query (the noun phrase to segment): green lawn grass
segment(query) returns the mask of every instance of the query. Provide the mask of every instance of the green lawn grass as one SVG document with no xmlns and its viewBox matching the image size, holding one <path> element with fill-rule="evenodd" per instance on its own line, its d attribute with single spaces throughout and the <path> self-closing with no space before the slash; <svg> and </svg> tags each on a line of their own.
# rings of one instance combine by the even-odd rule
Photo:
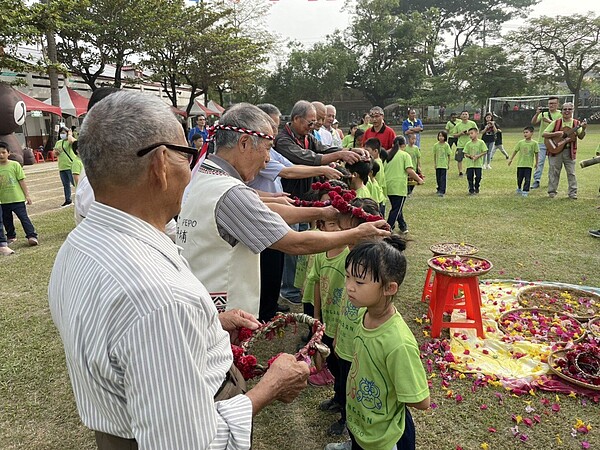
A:
<svg viewBox="0 0 600 450">
<path fill-rule="evenodd" d="M 481 255 L 493 261 L 494 267 L 488 278 L 521 278 L 525 280 L 543 280 L 600 286 L 600 240 L 588 236 L 587 229 L 600 228 L 600 213 L 596 210 L 600 180 L 600 165 L 578 170 L 579 201 L 566 199 L 566 180 L 563 174 L 557 199 L 549 199 L 545 191 L 547 176 L 543 178 L 542 189 L 534 191 L 526 198 L 516 197 L 516 167 L 508 167 L 502 155 L 497 153 L 491 170 L 484 170 L 480 196 L 468 197 L 466 178 L 459 178 L 454 163 L 448 175 L 448 190 L 445 199 L 435 196 L 435 180 L 431 152 L 436 133 L 428 131 L 422 138 L 423 166 L 427 184 L 416 188 L 413 197 L 405 204 L 405 216 L 410 228 L 410 243 L 407 252 L 409 268 L 397 306 L 420 342 L 425 342 L 421 327 L 413 320 L 427 311 L 420 299 L 430 245 L 437 242 L 464 241 L 479 246 Z M 76 449 L 95 448 L 93 434 L 80 424 L 72 395 L 60 340 L 49 314 L 46 291 L 53 260 L 58 249 L 73 226 L 71 209 L 67 209 L 35 217 L 41 245 L 30 249 L 22 240 L 13 247 L 18 254 L 0 259 L 2 293 L 0 303 L 0 449 Z M 561 411 L 552 414 L 540 402 L 540 397 L 555 402 L 554 395 L 538 393 L 536 397 L 517 398 L 500 388 L 484 388 L 471 393 L 473 379 L 452 380 L 451 389 L 465 398 L 461 403 L 446 398 L 437 376 L 433 380 L 432 399 L 440 407 L 424 412 L 414 411 L 418 448 L 478 450 L 485 441 L 490 449 L 543 448 L 580 449 L 582 440 L 588 440 L 594 449 L 600 445 L 600 418 L 599 405 L 560 395 Z M 330 389 L 308 387 L 292 405 L 273 404 L 255 419 L 253 448 L 257 450 L 293 449 L 321 449 L 330 439 L 325 430 L 336 417 L 318 411 L 318 403 L 331 395 Z M 525 415 L 528 401 L 543 421 L 532 428 L 520 427 L 530 437 L 527 443 L 513 438 L 511 414 Z M 591 158 L 600 140 L 600 126 L 591 126 L 585 140 L 581 142 L 578 160 Z M 570 437 L 570 431 L 578 417 L 595 427 L 587 436 Z M 520 130 L 509 130 L 504 133 L 505 148 L 510 152 L 521 135 Z M 288 333 L 285 342 L 289 351 L 293 349 L 298 337 Z M 489 406 L 485 412 L 479 408 L 483 403 Z M 273 354 L 279 342 L 273 341 Z M 496 428 L 496 433 L 488 432 L 489 427 Z M 502 394 L 502 405 L 496 394 Z"/>
</svg>

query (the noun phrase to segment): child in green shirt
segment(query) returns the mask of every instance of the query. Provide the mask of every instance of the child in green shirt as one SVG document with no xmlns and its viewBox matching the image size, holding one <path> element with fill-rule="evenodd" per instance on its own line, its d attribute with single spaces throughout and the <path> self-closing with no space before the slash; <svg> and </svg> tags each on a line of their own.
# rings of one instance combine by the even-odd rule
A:
<svg viewBox="0 0 600 450">
<path fill-rule="evenodd" d="M 537 141 L 531 139 L 535 130 L 532 126 L 528 126 L 523 129 L 524 139 L 517 143 L 508 164 L 510 166 L 515 156 L 519 153 L 519 158 L 517 164 L 517 195 L 522 195 L 523 197 L 527 197 L 529 192 L 532 172 L 532 167 L 537 167 L 538 161 L 539 146 Z"/>
<path fill-rule="evenodd" d="M 371 170 L 369 173 L 369 180 L 367 186 L 371 193 L 371 198 L 377 202 L 379 206 L 379 212 L 382 217 L 385 215 L 385 204 L 386 198 L 383 192 L 383 188 L 381 186 L 378 181 L 377 176 L 380 172 L 383 172 L 383 169 L 377 161 L 373 160 L 371 162 Z"/>
<path fill-rule="evenodd" d="M 352 174 L 352 178 L 350 182 L 350 189 L 355 190 L 357 198 L 372 198 L 371 192 L 367 186 L 369 179 L 369 174 L 372 169 L 371 162 L 362 160 L 352 164 L 347 164 L 346 169 Z"/>
<path fill-rule="evenodd" d="M 463 152 L 466 159 L 466 171 L 469 187 L 469 195 L 474 195 L 479 194 L 480 184 L 482 176 L 483 156 L 487 154 L 488 148 L 484 142 L 478 138 L 479 134 L 477 127 L 473 127 L 468 130 L 470 141 L 465 144 Z"/>
<path fill-rule="evenodd" d="M 438 141 L 433 145 L 434 165 L 436 171 L 437 191 L 437 195 L 440 197 L 444 197 L 446 190 L 447 173 L 449 166 L 449 161 L 452 153 L 451 148 L 447 141 L 448 137 L 447 131 L 443 130 L 438 133 L 437 137 Z"/>
<path fill-rule="evenodd" d="M 395 235 L 383 239 L 362 242 L 356 245 L 347 256 L 345 265 L 347 294 L 351 304 L 359 310 L 352 350 L 352 362 L 346 386 L 346 404 L 347 422 L 351 443 L 328 444 L 324 450 L 332 450 L 356 448 L 367 449 L 401 449 L 412 450 L 416 448 L 414 423 L 407 406 L 423 410 L 429 409 L 430 397 L 426 374 L 421 361 L 419 347 L 414 336 L 392 302 L 406 274 L 405 240 Z"/>
<path fill-rule="evenodd" d="M 349 133 L 345 136 L 344 137 L 342 141 L 342 147 L 345 148 L 353 148 L 354 146 L 354 139 L 356 131 L 358 128 L 357 124 L 353 123 L 350 126 Z"/>
<path fill-rule="evenodd" d="M 13 220 L 13 213 L 18 217 L 24 230 L 29 245 L 34 246 L 38 245 L 38 237 L 34 227 L 28 216 L 26 208 L 26 204 L 31 205 L 32 201 L 25 180 L 25 175 L 22 167 L 18 162 L 9 160 L 9 154 L 10 152 L 8 144 L 4 142 L 0 142 L 0 201 L 2 212 L 2 220 L 6 233 L 7 245 L 12 243 L 17 240 L 15 227 Z"/>
<path fill-rule="evenodd" d="M 411 157 L 412 163 L 416 173 L 420 176 L 422 175 L 421 164 L 421 152 L 418 146 L 416 146 L 417 136 L 413 134 L 408 137 L 408 143 L 405 150 Z M 415 187 L 415 183 L 408 181 L 408 196 L 410 196 Z"/>
<path fill-rule="evenodd" d="M 321 409 L 331 412 L 338 411 L 342 414 L 340 419 L 332 424 L 327 433 L 331 435 L 340 435 L 346 430 L 346 384 L 352 360 L 353 350 L 353 341 L 358 320 L 358 309 L 349 302 L 345 287 L 345 257 L 352 248 L 347 248 L 342 259 L 336 259 L 335 276 L 342 275 L 342 283 L 344 287 L 339 296 L 341 300 L 337 311 L 337 324 L 333 343 L 337 366 L 337 371 L 332 373 L 335 377 L 334 388 L 334 398 L 322 403 Z M 349 202 L 351 206 L 362 209 L 365 213 L 372 215 L 378 215 L 378 206 L 376 202 L 367 198 L 356 198 Z M 366 221 L 350 214 L 343 214 L 340 219 L 340 228 L 344 230 L 353 228 Z M 334 283 L 326 279 L 326 291 L 330 292 L 335 288 Z M 315 288 L 315 299 L 319 295 Z M 321 295 L 326 295 L 321 288 Z M 323 275 L 320 281 L 323 285 Z M 326 328 L 326 335 L 329 329 Z"/>
<path fill-rule="evenodd" d="M 408 227 L 404 219 L 403 212 L 403 208 L 408 192 L 407 183 L 408 177 L 420 184 L 424 183 L 422 179 L 417 175 L 413 168 L 411 157 L 405 150 L 406 146 L 405 138 L 402 136 L 397 136 L 394 140 L 392 149 L 390 151 L 384 166 L 387 190 L 387 194 L 391 205 L 391 209 L 387 221 L 392 230 L 397 222 L 400 230 L 404 233 L 408 232 Z"/>
</svg>

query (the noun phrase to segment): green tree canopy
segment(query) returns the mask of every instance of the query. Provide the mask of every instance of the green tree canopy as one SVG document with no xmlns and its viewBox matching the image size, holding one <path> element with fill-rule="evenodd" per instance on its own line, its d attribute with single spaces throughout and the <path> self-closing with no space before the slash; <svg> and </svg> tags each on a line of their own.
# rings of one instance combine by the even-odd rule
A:
<svg viewBox="0 0 600 450">
<path fill-rule="evenodd" d="M 499 46 L 481 47 L 472 44 L 463 50 L 462 54 L 452 59 L 448 64 L 448 71 L 444 76 L 454 88 L 454 94 L 458 93 L 465 101 L 471 101 L 479 105 L 483 106 L 489 97 L 516 95 L 523 91 L 527 85 L 527 79 L 525 74 L 519 67 L 519 62 L 511 62 L 503 49 Z"/>
<path fill-rule="evenodd" d="M 520 54 L 523 62 L 529 65 L 532 71 L 550 73 L 558 80 L 564 82 L 575 97 L 575 108 L 579 102 L 579 95 L 586 77 L 600 68 L 600 17 L 590 13 L 586 15 L 575 15 L 551 17 L 542 17 L 530 20 L 530 24 L 509 35 L 507 41 L 514 51 Z"/>
</svg>

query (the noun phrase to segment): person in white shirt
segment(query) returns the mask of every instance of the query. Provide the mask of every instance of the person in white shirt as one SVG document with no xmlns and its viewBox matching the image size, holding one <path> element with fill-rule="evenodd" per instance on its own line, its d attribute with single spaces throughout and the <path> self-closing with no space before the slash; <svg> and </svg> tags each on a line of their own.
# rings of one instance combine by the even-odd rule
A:
<svg viewBox="0 0 600 450">
<path fill-rule="evenodd" d="M 246 392 L 238 371 L 234 368 L 230 342 L 236 339 L 239 327 L 257 328 L 258 322 L 249 314 L 236 310 L 218 314 L 204 286 L 194 277 L 176 245 L 164 233 L 165 223 L 179 213 L 183 191 L 190 178 L 190 163 L 199 153 L 188 146 L 183 131 L 170 109 L 157 97 L 143 93 L 123 91 L 109 96 L 90 110 L 81 128 L 79 148 L 95 198 L 84 221 L 72 231 L 59 251 L 51 275 L 48 291 L 50 311 L 63 343 L 69 373 L 79 414 L 84 424 L 95 432 L 99 450 L 142 449 L 162 450 L 185 449 L 249 449 L 251 444 L 252 417 L 274 400 L 291 402 L 306 385 L 309 367 L 288 354 L 280 355 L 254 388 Z M 138 117 L 144 117 L 145 127 L 139 127 Z"/>
</svg>

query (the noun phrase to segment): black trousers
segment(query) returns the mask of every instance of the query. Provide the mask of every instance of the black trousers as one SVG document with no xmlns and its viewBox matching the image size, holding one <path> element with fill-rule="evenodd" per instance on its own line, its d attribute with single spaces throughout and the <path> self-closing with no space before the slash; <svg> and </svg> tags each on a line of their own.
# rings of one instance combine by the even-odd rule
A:
<svg viewBox="0 0 600 450">
<path fill-rule="evenodd" d="M 447 172 L 447 169 L 443 168 L 437 168 L 436 171 L 437 193 L 445 194 L 446 192 Z"/>
<path fill-rule="evenodd" d="M 403 214 L 403 207 L 406 200 L 406 196 L 388 195 L 391 205 L 391 209 L 388 217 L 387 222 L 392 229 L 393 229 L 396 222 L 398 222 L 399 229 L 404 232 L 407 228 L 407 225 L 404 219 Z"/>
<path fill-rule="evenodd" d="M 525 192 L 530 192 L 530 186 L 532 171 L 532 167 L 517 167 L 517 184 L 518 188 Z"/>
<path fill-rule="evenodd" d="M 480 184 L 482 176 L 482 168 L 467 168 L 466 173 L 468 181 L 469 187 L 469 193 L 479 193 Z"/>
<path fill-rule="evenodd" d="M 269 321 L 276 315 L 283 272 L 284 253 L 268 248 L 260 253 L 260 273 L 261 289 L 260 294 L 259 317 L 259 321 Z"/>
<path fill-rule="evenodd" d="M 7 203 L 0 205 L 2 212 L 4 226 L 6 230 L 6 237 L 9 239 L 17 237 L 13 218 L 13 212 L 20 221 L 27 238 L 37 238 L 37 234 L 33 225 L 27 213 L 25 202 L 17 202 L 15 203 Z"/>
</svg>

